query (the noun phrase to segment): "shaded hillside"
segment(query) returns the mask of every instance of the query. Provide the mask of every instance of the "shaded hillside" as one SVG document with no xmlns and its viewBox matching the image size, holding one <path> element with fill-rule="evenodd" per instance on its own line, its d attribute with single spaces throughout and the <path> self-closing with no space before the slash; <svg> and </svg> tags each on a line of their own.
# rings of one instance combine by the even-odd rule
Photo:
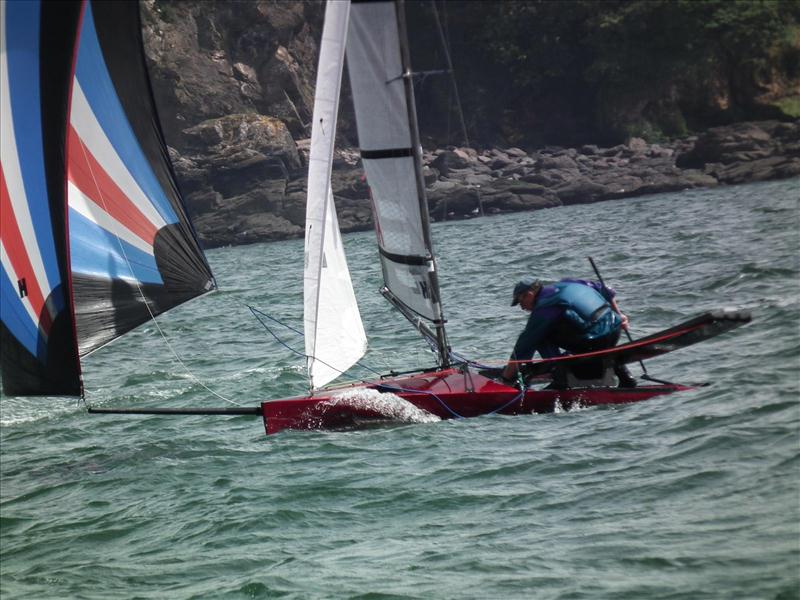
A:
<svg viewBox="0 0 800 600">
<path fill-rule="evenodd" d="M 585 143 L 621 143 L 634 135 L 654 142 L 738 121 L 800 118 L 800 4 L 794 0 L 770 1 L 688 0 L 476 2 L 457 0 L 444 3 L 411 2 L 411 25 L 424 39 L 415 55 L 415 69 L 432 70 L 445 65 L 436 25 L 438 17 L 450 45 L 470 137 L 477 144 L 578 145 Z M 441 110 L 423 123 L 429 130 L 446 137 L 444 111 L 453 98 L 447 85 L 423 85 L 422 99 Z"/>
<path fill-rule="evenodd" d="M 469 0 L 427 1 L 407 1 L 414 68 L 430 75 L 416 79 L 423 131 L 437 144 L 463 143 L 450 77 L 441 72 L 447 65 L 438 24 L 450 49 L 470 140 L 474 145 L 579 145 L 585 143 L 619 144 L 634 136 L 653 142 L 739 121 L 800 118 L 800 3 L 791 0 L 769 1 L 690 0 L 473 2 Z M 254 112 L 281 119 L 294 137 L 301 137 L 310 118 L 318 43 L 324 6 L 322 1 L 178 2 L 151 0 L 145 3 L 148 45 L 167 134 L 174 141 L 182 130 L 205 119 L 236 113 Z M 347 137 L 354 140 L 352 120 L 346 113 L 342 128 Z"/>
<path fill-rule="evenodd" d="M 534 209 L 667 190 L 800 175 L 800 109 L 800 35 L 797 3 L 652 1 L 614 2 L 453 2 L 407 2 L 421 127 L 426 153 L 426 180 L 434 218 L 463 218 L 474 214 Z M 304 224 L 306 155 L 324 2 L 272 0 L 232 2 L 145 0 L 142 5 L 146 49 L 162 124 L 179 180 L 202 241 L 208 245 L 235 244 L 301 236 Z M 354 120 L 345 76 L 333 186 L 343 231 L 371 227 L 368 192 L 359 163 Z M 470 144 L 465 144 L 452 81 L 446 70 L 445 48 L 450 47 Z M 739 123 L 746 118 L 760 121 L 704 132 L 708 127 Z M 441 44 L 440 28 L 449 44 Z"/>
</svg>

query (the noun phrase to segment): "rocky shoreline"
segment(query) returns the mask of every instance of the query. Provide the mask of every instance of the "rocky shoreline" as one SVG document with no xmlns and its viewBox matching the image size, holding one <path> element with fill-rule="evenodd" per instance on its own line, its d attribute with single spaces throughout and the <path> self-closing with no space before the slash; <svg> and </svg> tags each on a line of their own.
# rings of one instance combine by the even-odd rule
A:
<svg viewBox="0 0 800 600">
<path fill-rule="evenodd" d="M 424 172 L 431 216 L 435 221 L 540 209 L 657 193 L 800 176 L 800 122 L 759 121 L 712 128 L 701 135 L 653 145 L 635 137 L 623 145 L 606 148 L 590 145 L 574 148 L 548 147 L 529 152 L 516 148 L 479 150 L 453 147 L 424 152 Z M 170 148 L 171 156 L 201 242 L 208 248 L 302 237 L 305 212 L 307 140 L 295 142 L 281 120 L 252 114 L 236 114 L 203 122 L 183 132 L 183 155 Z M 344 233 L 372 228 L 369 194 L 356 148 L 337 151 L 332 180 L 340 226 Z"/>
</svg>

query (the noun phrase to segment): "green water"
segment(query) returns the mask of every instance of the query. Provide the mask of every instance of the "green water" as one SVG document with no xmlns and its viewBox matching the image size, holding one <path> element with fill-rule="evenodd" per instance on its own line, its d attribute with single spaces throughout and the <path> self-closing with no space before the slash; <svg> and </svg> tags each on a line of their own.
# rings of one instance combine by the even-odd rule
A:
<svg viewBox="0 0 800 600">
<path fill-rule="evenodd" d="M 470 358 L 503 360 L 524 324 L 524 312 L 509 307 L 512 283 L 525 273 L 547 278 L 593 275 L 585 256 L 594 256 L 638 336 L 655 332 L 705 309 L 733 305 L 753 311 L 754 323 L 709 342 L 649 361 L 651 375 L 681 382 L 711 381 L 710 387 L 626 406 L 517 417 L 499 416 L 341 432 L 287 432 L 267 438 L 258 418 L 98 416 L 73 401 L 3 398 L 0 430 L 2 478 L 0 489 L 0 597 L 5 598 L 520 598 L 571 599 L 594 598 L 799 598 L 800 589 L 800 181 L 796 180 L 656 196 L 434 225 L 452 346 Z M 248 405 L 305 391 L 304 363 L 252 319 L 247 303 L 298 328 L 302 324 L 301 240 L 218 250 L 208 253 L 222 291 L 194 301 L 158 318 L 169 346 L 150 323 L 85 360 L 88 403 L 112 407 Z M 371 232 L 344 237 L 371 348 L 363 361 L 375 369 L 404 369 L 433 363 L 414 331 L 379 297 L 380 274 Z M 302 350 L 302 339 L 280 327 L 274 331 L 287 344 Z M 172 347 L 196 377 L 226 399 L 212 396 L 173 358 Z"/>
</svg>

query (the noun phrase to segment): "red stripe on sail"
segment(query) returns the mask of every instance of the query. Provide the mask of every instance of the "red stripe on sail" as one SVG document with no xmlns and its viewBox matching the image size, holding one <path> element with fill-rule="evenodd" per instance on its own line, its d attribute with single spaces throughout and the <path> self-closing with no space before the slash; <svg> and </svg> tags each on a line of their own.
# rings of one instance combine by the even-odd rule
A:
<svg viewBox="0 0 800 600">
<path fill-rule="evenodd" d="M 68 178 L 89 199 L 145 242 L 152 246 L 158 229 L 138 208 L 115 182 L 86 147 L 73 127 L 70 125 L 69 136 Z"/>
<path fill-rule="evenodd" d="M 39 322 L 35 324 L 45 335 L 49 335 L 53 319 L 45 308 L 45 301 L 40 284 L 36 276 L 29 257 L 27 248 L 20 231 L 8 190 L 3 169 L 0 164 L 0 211 L 4 217 L 0 221 L 0 235 L 6 248 L 9 259 L 17 277 L 24 279 L 27 293 L 27 298 L 35 314 L 39 315 Z M 37 240 L 30 240 L 35 244 Z"/>
</svg>

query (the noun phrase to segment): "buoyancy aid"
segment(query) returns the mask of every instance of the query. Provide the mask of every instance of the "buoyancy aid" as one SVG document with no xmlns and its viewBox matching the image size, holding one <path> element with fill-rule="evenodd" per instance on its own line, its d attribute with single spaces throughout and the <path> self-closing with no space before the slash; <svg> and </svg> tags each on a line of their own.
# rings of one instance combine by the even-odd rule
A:
<svg viewBox="0 0 800 600">
<path fill-rule="evenodd" d="M 609 301 L 595 289 L 584 284 L 572 282 L 558 282 L 545 287 L 536 302 L 535 308 L 558 306 L 564 309 L 563 318 L 568 327 L 559 328 L 561 334 L 570 337 L 591 340 L 604 337 L 618 330 L 621 324 L 621 319 L 611 307 Z M 555 289 L 554 293 L 546 288 Z"/>
</svg>

